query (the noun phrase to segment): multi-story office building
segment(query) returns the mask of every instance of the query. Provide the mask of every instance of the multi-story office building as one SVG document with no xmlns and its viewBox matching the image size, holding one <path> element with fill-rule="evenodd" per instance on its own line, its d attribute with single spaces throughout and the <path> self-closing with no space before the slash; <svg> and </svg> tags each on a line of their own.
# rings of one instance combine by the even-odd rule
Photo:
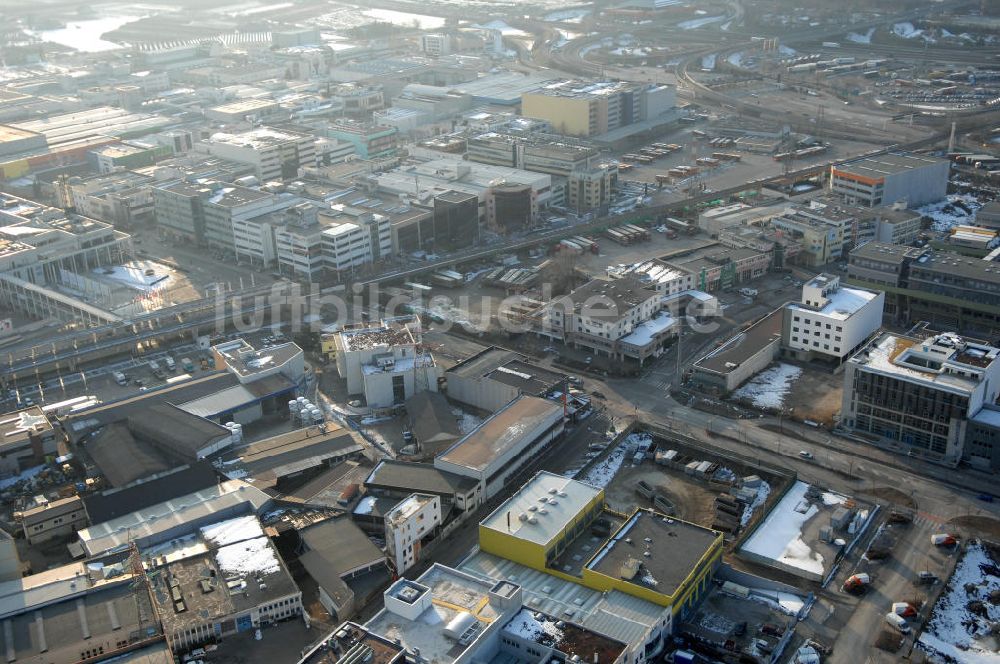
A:
<svg viewBox="0 0 1000 664">
<path fill-rule="evenodd" d="M 396 152 L 399 130 L 395 127 L 355 121 L 344 119 L 332 122 L 319 130 L 323 136 L 352 144 L 355 148 L 356 153 L 363 159 L 373 159 L 392 156 Z"/>
<path fill-rule="evenodd" d="M 434 198 L 447 192 L 457 192 L 474 195 L 478 200 L 480 222 L 500 232 L 516 230 L 535 223 L 539 212 L 552 203 L 553 193 L 552 177 L 546 174 L 505 167 L 473 163 L 452 157 L 412 163 L 371 176 L 379 193 L 394 196 L 403 196 L 422 205 L 429 205 Z"/>
<path fill-rule="evenodd" d="M 470 161 L 487 164 L 516 168 L 558 176 L 567 177 L 574 171 L 588 169 L 591 163 L 600 153 L 593 147 L 556 142 L 535 137 L 509 133 L 489 132 L 467 139 L 467 156 Z"/>
<path fill-rule="evenodd" d="M 944 463 L 958 463 L 966 454 L 965 448 L 970 420 L 987 405 L 995 404 L 1000 393 L 1000 349 L 949 333 L 940 334 L 923 339 L 886 333 L 872 340 L 845 363 L 841 425 L 848 429 L 904 446 L 915 453 Z"/>
<path fill-rule="evenodd" d="M 286 275 L 308 281 L 341 276 L 344 272 L 379 261 L 392 254 L 390 220 L 386 216 L 347 206 L 322 207 L 288 195 L 276 196 L 273 205 L 262 214 L 233 217 L 234 250 L 239 258 L 249 259 L 254 265 L 276 269 Z"/>
<path fill-rule="evenodd" d="M 580 213 L 598 209 L 609 204 L 611 200 L 613 183 L 616 178 L 617 172 L 606 166 L 595 166 L 585 170 L 577 170 L 570 173 L 568 177 L 566 201 L 568 208 Z"/>
<path fill-rule="evenodd" d="M 82 215 L 110 223 L 121 229 L 130 229 L 137 225 L 151 222 L 155 219 L 152 185 L 154 181 L 153 177 L 130 171 L 126 171 L 87 178 L 73 177 L 59 180 L 56 184 L 60 203 L 63 207 L 72 208 Z"/>
<path fill-rule="evenodd" d="M 154 203 L 159 229 L 166 234 L 187 241 L 232 251 L 236 249 L 234 231 L 234 220 L 251 219 L 290 206 L 290 197 L 213 181 L 205 182 L 177 182 L 154 189 Z"/>
<path fill-rule="evenodd" d="M 256 176 L 263 181 L 290 179 L 298 176 L 301 167 L 316 165 L 315 136 L 267 127 L 261 127 L 237 134 L 215 133 L 207 140 L 196 144 L 195 148 L 202 152 L 240 163 L 251 165 Z"/>
<path fill-rule="evenodd" d="M 771 226 L 796 239 L 802 247 L 796 258 L 801 264 L 813 267 L 824 265 L 832 261 L 840 260 L 844 254 L 845 248 L 849 248 L 857 216 L 854 211 L 830 206 L 818 205 L 814 207 L 797 206 L 789 208 L 784 214 L 770 218 Z"/>
<path fill-rule="evenodd" d="M 941 200 L 946 196 L 950 164 L 948 160 L 907 153 L 893 153 L 878 156 L 866 157 L 831 167 L 831 179 L 830 192 L 842 197 L 846 202 L 866 207 L 874 207 L 891 205 L 901 201 L 910 208 Z"/>
<path fill-rule="evenodd" d="M 329 91 L 331 98 L 340 102 L 343 106 L 345 115 L 352 118 L 358 119 L 369 118 L 374 111 L 385 109 L 385 102 L 384 91 L 381 85 L 368 85 L 357 83 L 350 83 L 337 86 Z"/>
<path fill-rule="evenodd" d="M 324 226 L 323 235 L 323 252 L 326 258 L 327 270 L 339 274 L 366 264 L 375 263 L 392 255 L 391 234 L 390 221 L 387 217 L 358 209 L 340 206 L 331 212 L 323 211 L 320 216 L 320 221 Z"/>
<path fill-rule="evenodd" d="M 556 132 L 570 136 L 583 137 L 593 137 L 646 120 L 653 119 L 666 113 L 674 107 L 676 98 L 674 88 L 666 86 L 616 81 L 594 82 L 567 80 L 547 85 L 538 91 L 527 92 L 522 95 L 522 116 L 549 121 Z"/>
<path fill-rule="evenodd" d="M 859 246 L 869 241 L 874 241 L 890 244 L 907 245 L 912 243 L 918 239 L 922 228 L 922 216 L 917 212 L 909 210 L 899 204 L 891 207 L 874 208 L 860 213 L 859 224 L 863 229 L 867 229 L 867 234 L 860 230 L 853 246 Z"/>
<path fill-rule="evenodd" d="M 429 56 L 436 57 L 451 54 L 451 35 L 444 33 L 428 33 L 421 35 L 421 51 Z"/>
<path fill-rule="evenodd" d="M 116 229 L 110 224 L 8 194 L 0 194 L 0 273 L 37 285 L 54 284 L 63 282 L 61 271 L 87 272 L 94 268 L 121 263 L 132 253 L 131 236 Z"/>
<path fill-rule="evenodd" d="M 937 327 L 991 337 L 1000 335 L 1000 263 L 967 257 L 952 253 L 872 242 L 856 249 L 851 254 L 848 269 L 848 279 L 851 284 L 884 291 L 886 295 L 885 319 L 901 323 L 912 321 L 929 321 Z"/>
<path fill-rule="evenodd" d="M 475 194 L 457 191 L 449 191 L 436 195 L 433 202 L 434 249 L 455 249 L 479 243 L 480 233 L 479 200 Z"/>
<path fill-rule="evenodd" d="M 831 274 L 819 274 L 803 286 L 801 301 L 787 304 L 783 311 L 782 344 L 787 354 L 799 360 L 821 359 L 838 365 L 851 355 L 881 327 L 884 293 L 842 286 L 839 277 Z"/>
<path fill-rule="evenodd" d="M 772 253 L 766 250 L 746 247 L 728 247 L 710 246 L 681 257 L 672 258 L 665 263 L 671 267 L 692 275 L 691 287 L 704 292 L 712 292 L 729 288 L 737 284 L 753 280 L 765 274 L 772 263 Z"/>
<path fill-rule="evenodd" d="M 230 124 L 249 123 L 256 124 L 284 114 L 282 107 L 277 101 L 263 98 L 261 99 L 244 99 L 226 103 L 206 109 L 205 114 L 206 118 L 218 122 Z"/>
</svg>

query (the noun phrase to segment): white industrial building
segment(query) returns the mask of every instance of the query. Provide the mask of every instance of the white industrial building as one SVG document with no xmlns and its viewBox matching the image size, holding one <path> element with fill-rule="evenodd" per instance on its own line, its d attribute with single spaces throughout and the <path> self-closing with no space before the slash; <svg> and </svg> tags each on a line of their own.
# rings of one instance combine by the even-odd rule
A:
<svg viewBox="0 0 1000 664">
<path fill-rule="evenodd" d="M 348 394 L 364 394 L 368 406 L 374 408 L 388 408 L 400 405 L 416 392 L 424 390 L 437 391 L 440 371 L 432 355 L 422 350 L 419 320 L 413 315 L 384 320 L 375 324 L 343 330 L 337 333 L 334 339 L 338 374 L 347 381 Z"/>
<path fill-rule="evenodd" d="M 842 286 L 838 276 L 822 273 L 803 285 L 801 302 L 787 304 L 783 311 L 782 344 L 787 355 L 800 360 L 823 359 L 839 365 L 880 329 L 885 297 L 884 293 L 853 287 Z"/>
<path fill-rule="evenodd" d="M 402 501 L 385 514 L 385 540 L 388 557 L 393 561 L 396 575 L 400 575 L 420 560 L 422 546 L 426 539 L 435 534 L 435 529 L 442 523 L 441 498 L 435 495 L 414 493 Z"/>
<path fill-rule="evenodd" d="M 891 153 L 866 157 L 831 167 L 830 188 L 832 193 L 840 196 L 849 203 L 870 207 L 886 206 L 901 202 L 911 208 L 939 201 L 946 196 L 950 166 L 950 160 L 909 153 Z"/>
<path fill-rule="evenodd" d="M 552 177 L 547 174 L 528 171 L 521 169 L 462 161 L 461 155 L 452 155 L 448 157 L 406 164 L 398 168 L 370 176 L 376 181 L 379 192 L 388 195 L 399 196 L 426 203 L 441 194 L 454 191 L 478 196 L 480 220 L 491 226 L 496 225 L 495 191 L 513 186 L 526 188 L 532 222 L 537 218 L 538 212 L 554 202 Z"/>
<path fill-rule="evenodd" d="M 208 140 L 195 144 L 195 150 L 240 163 L 252 166 L 256 175 L 261 181 L 280 180 L 297 177 L 302 166 L 314 166 L 316 161 L 315 136 L 267 127 L 259 127 L 239 134 L 219 133 L 213 134 Z"/>
<path fill-rule="evenodd" d="M 564 408 L 556 402 L 534 396 L 522 395 L 500 410 L 437 457 L 433 463 L 436 468 L 476 480 L 480 485 L 482 500 L 488 500 L 503 488 L 507 481 L 533 460 L 534 456 L 563 433 L 564 427 Z"/>
</svg>

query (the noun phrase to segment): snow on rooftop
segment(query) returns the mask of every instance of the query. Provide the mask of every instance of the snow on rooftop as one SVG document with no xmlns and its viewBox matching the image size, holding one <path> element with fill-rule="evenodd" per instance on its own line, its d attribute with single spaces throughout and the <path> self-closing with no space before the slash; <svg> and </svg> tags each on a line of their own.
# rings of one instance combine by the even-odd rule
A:
<svg viewBox="0 0 1000 664">
<path fill-rule="evenodd" d="M 264 534 L 256 515 L 248 515 L 220 522 L 201 528 L 201 533 L 206 540 L 218 546 L 223 546 L 263 536 Z"/>
<path fill-rule="evenodd" d="M 661 315 L 646 321 L 636 326 L 632 333 L 620 339 L 621 342 L 638 347 L 646 346 L 654 340 L 655 336 L 664 332 L 676 325 L 677 321 L 672 317 L 662 313 Z"/>
<path fill-rule="evenodd" d="M 372 513 L 377 499 L 373 496 L 364 496 L 354 510 L 353 513 L 357 515 L 367 515 Z"/>
<path fill-rule="evenodd" d="M 978 423 L 1000 428 L 1000 411 L 987 409 L 981 409 L 974 417 L 970 418 Z"/>
<path fill-rule="evenodd" d="M 813 551 L 809 544 L 802 539 L 802 530 L 805 524 L 818 513 L 819 507 L 804 500 L 810 485 L 801 481 L 797 481 L 772 510 L 765 520 L 742 546 L 741 550 L 774 560 L 789 566 L 820 575 L 824 574 L 824 556 L 818 552 Z"/>
<path fill-rule="evenodd" d="M 732 393 L 733 398 L 752 403 L 755 407 L 763 409 L 781 409 L 792 385 L 802 375 L 802 369 L 796 366 L 783 363 L 779 363 L 756 376 Z"/>
<path fill-rule="evenodd" d="M 164 266 L 146 261 L 133 261 L 122 265 L 103 268 L 94 268 L 92 272 L 120 282 L 133 289 L 148 292 L 158 290 L 166 286 L 171 276 Z M 146 274 L 151 270 L 153 274 Z"/>
<path fill-rule="evenodd" d="M 527 609 L 522 608 L 504 628 L 505 632 L 531 641 L 553 645 L 560 642 L 563 637 L 563 633 L 553 621 L 549 621 L 543 614 L 537 614 Z"/>
<path fill-rule="evenodd" d="M 846 287 L 841 287 L 826 294 L 827 304 L 818 312 L 823 315 L 834 319 L 845 320 L 876 298 L 878 293 L 865 290 Z M 789 308 L 813 311 L 813 309 L 804 307 L 797 303 L 792 303 Z"/>
<path fill-rule="evenodd" d="M 215 556 L 217 564 L 223 572 L 229 574 L 244 575 L 270 574 L 279 572 L 281 567 L 267 537 L 259 537 L 226 546 L 218 549 Z"/>
</svg>

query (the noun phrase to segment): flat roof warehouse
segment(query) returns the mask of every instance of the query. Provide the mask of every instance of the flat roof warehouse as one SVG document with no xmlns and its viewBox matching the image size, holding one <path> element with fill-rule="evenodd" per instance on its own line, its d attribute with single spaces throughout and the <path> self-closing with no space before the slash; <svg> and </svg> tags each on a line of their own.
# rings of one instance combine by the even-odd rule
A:
<svg viewBox="0 0 1000 664">
<path fill-rule="evenodd" d="M 492 416 L 476 429 L 468 434 L 438 457 L 442 460 L 482 471 L 494 460 L 515 446 L 526 431 L 530 431 L 542 423 L 556 411 L 561 412 L 561 406 L 545 399 L 529 396 L 522 396 L 502 410 Z"/>
</svg>

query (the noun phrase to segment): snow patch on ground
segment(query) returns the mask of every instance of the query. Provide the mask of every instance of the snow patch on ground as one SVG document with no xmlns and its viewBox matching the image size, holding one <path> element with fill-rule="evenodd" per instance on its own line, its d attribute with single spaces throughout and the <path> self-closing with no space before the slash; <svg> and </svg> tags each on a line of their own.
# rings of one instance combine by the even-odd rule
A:
<svg viewBox="0 0 1000 664">
<path fill-rule="evenodd" d="M 704 26 L 724 20 L 725 16 L 722 15 L 716 16 L 705 17 L 684 21 L 677 24 L 677 27 L 684 30 L 688 30 L 700 28 Z"/>
<path fill-rule="evenodd" d="M 769 606 L 791 616 L 797 616 L 805 605 L 805 600 L 797 595 L 781 592 L 758 589 L 759 588 L 749 588 L 750 592 L 748 599 L 755 602 Z"/>
<path fill-rule="evenodd" d="M 875 28 L 871 28 L 864 34 L 852 32 L 847 35 L 847 40 L 854 43 L 865 44 L 870 44 L 873 36 L 875 32 Z"/>
<path fill-rule="evenodd" d="M 218 546 L 223 546 L 263 536 L 263 531 L 256 516 L 249 515 L 220 522 L 201 528 L 202 535 L 209 542 Z"/>
<path fill-rule="evenodd" d="M 983 205 L 975 196 L 967 194 L 950 195 L 944 200 L 917 208 L 917 212 L 931 219 L 931 228 L 936 232 L 943 233 L 949 231 L 954 225 L 975 224 L 976 212 Z"/>
<path fill-rule="evenodd" d="M 790 47 L 784 45 L 780 45 L 778 50 L 781 55 L 788 56 L 793 56 L 797 55 L 797 51 Z"/>
<path fill-rule="evenodd" d="M 628 450 L 637 445 L 643 435 L 632 433 L 624 439 L 601 461 L 588 470 L 579 480 L 600 488 L 605 488 L 611 481 L 620 468 L 626 456 Z"/>
<path fill-rule="evenodd" d="M 771 490 L 770 485 L 766 482 L 762 481 L 758 487 L 757 495 L 751 503 L 746 506 L 741 517 L 741 527 L 745 527 L 749 522 L 754 512 L 760 507 L 765 504 Z"/>
<path fill-rule="evenodd" d="M 929 620 L 918 641 L 918 647 L 931 655 L 934 660 L 936 655 L 946 661 L 961 664 L 997 664 L 1000 660 L 1000 654 L 990 649 L 984 639 L 988 637 L 990 624 L 1000 620 L 1000 606 L 992 605 L 988 598 L 992 592 L 1000 590 L 1000 569 L 981 542 L 973 540 L 969 545 L 962 559 L 958 564 L 944 592 L 934 606 Z M 981 603 L 987 619 L 969 610 L 968 605 L 975 600 Z M 967 593 L 965 587 L 970 584 L 974 589 L 972 593 Z"/>
<path fill-rule="evenodd" d="M 810 487 L 805 482 L 797 481 L 742 547 L 744 551 L 768 558 L 805 571 L 821 575 L 824 573 L 824 559 L 821 554 L 812 550 L 802 538 L 802 529 L 805 523 L 818 513 L 818 507 L 810 502 L 806 508 L 805 496 Z"/>
<path fill-rule="evenodd" d="M 733 393 L 733 397 L 737 400 L 751 403 L 755 407 L 763 409 L 781 409 L 793 382 L 801 376 L 802 372 L 801 368 L 783 363 L 779 363 L 754 377 Z"/>
<path fill-rule="evenodd" d="M 736 67 L 742 67 L 743 53 L 738 52 L 730 55 L 727 59 L 728 63 Z"/>
<path fill-rule="evenodd" d="M 27 469 L 16 475 L 6 478 L 0 479 L 0 489 L 6 489 L 22 481 L 32 480 L 44 470 L 46 466 L 44 465 L 37 466 Z"/>
<path fill-rule="evenodd" d="M 466 412 L 459 408 L 453 408 L 452 413 L 457 417 L 459 430 L 463 435 L 469 433 L 479 427 L 483 422 L 482 418 Z"/>
<path fill-rule="evenodd" d="M 715 69 L 717 56 L 713 54 L 702 57 L 702 69 L 706 71 L 711 71 Z"/>
<path fill-rule="evenodd" d="M 923 32 L 921 30 L 917 30 L 911 22 L 903 22 L 894 24 L 892 29 L 894 34 L 900 37 L 908 39 L 920 36 Z"/>
</svg>

